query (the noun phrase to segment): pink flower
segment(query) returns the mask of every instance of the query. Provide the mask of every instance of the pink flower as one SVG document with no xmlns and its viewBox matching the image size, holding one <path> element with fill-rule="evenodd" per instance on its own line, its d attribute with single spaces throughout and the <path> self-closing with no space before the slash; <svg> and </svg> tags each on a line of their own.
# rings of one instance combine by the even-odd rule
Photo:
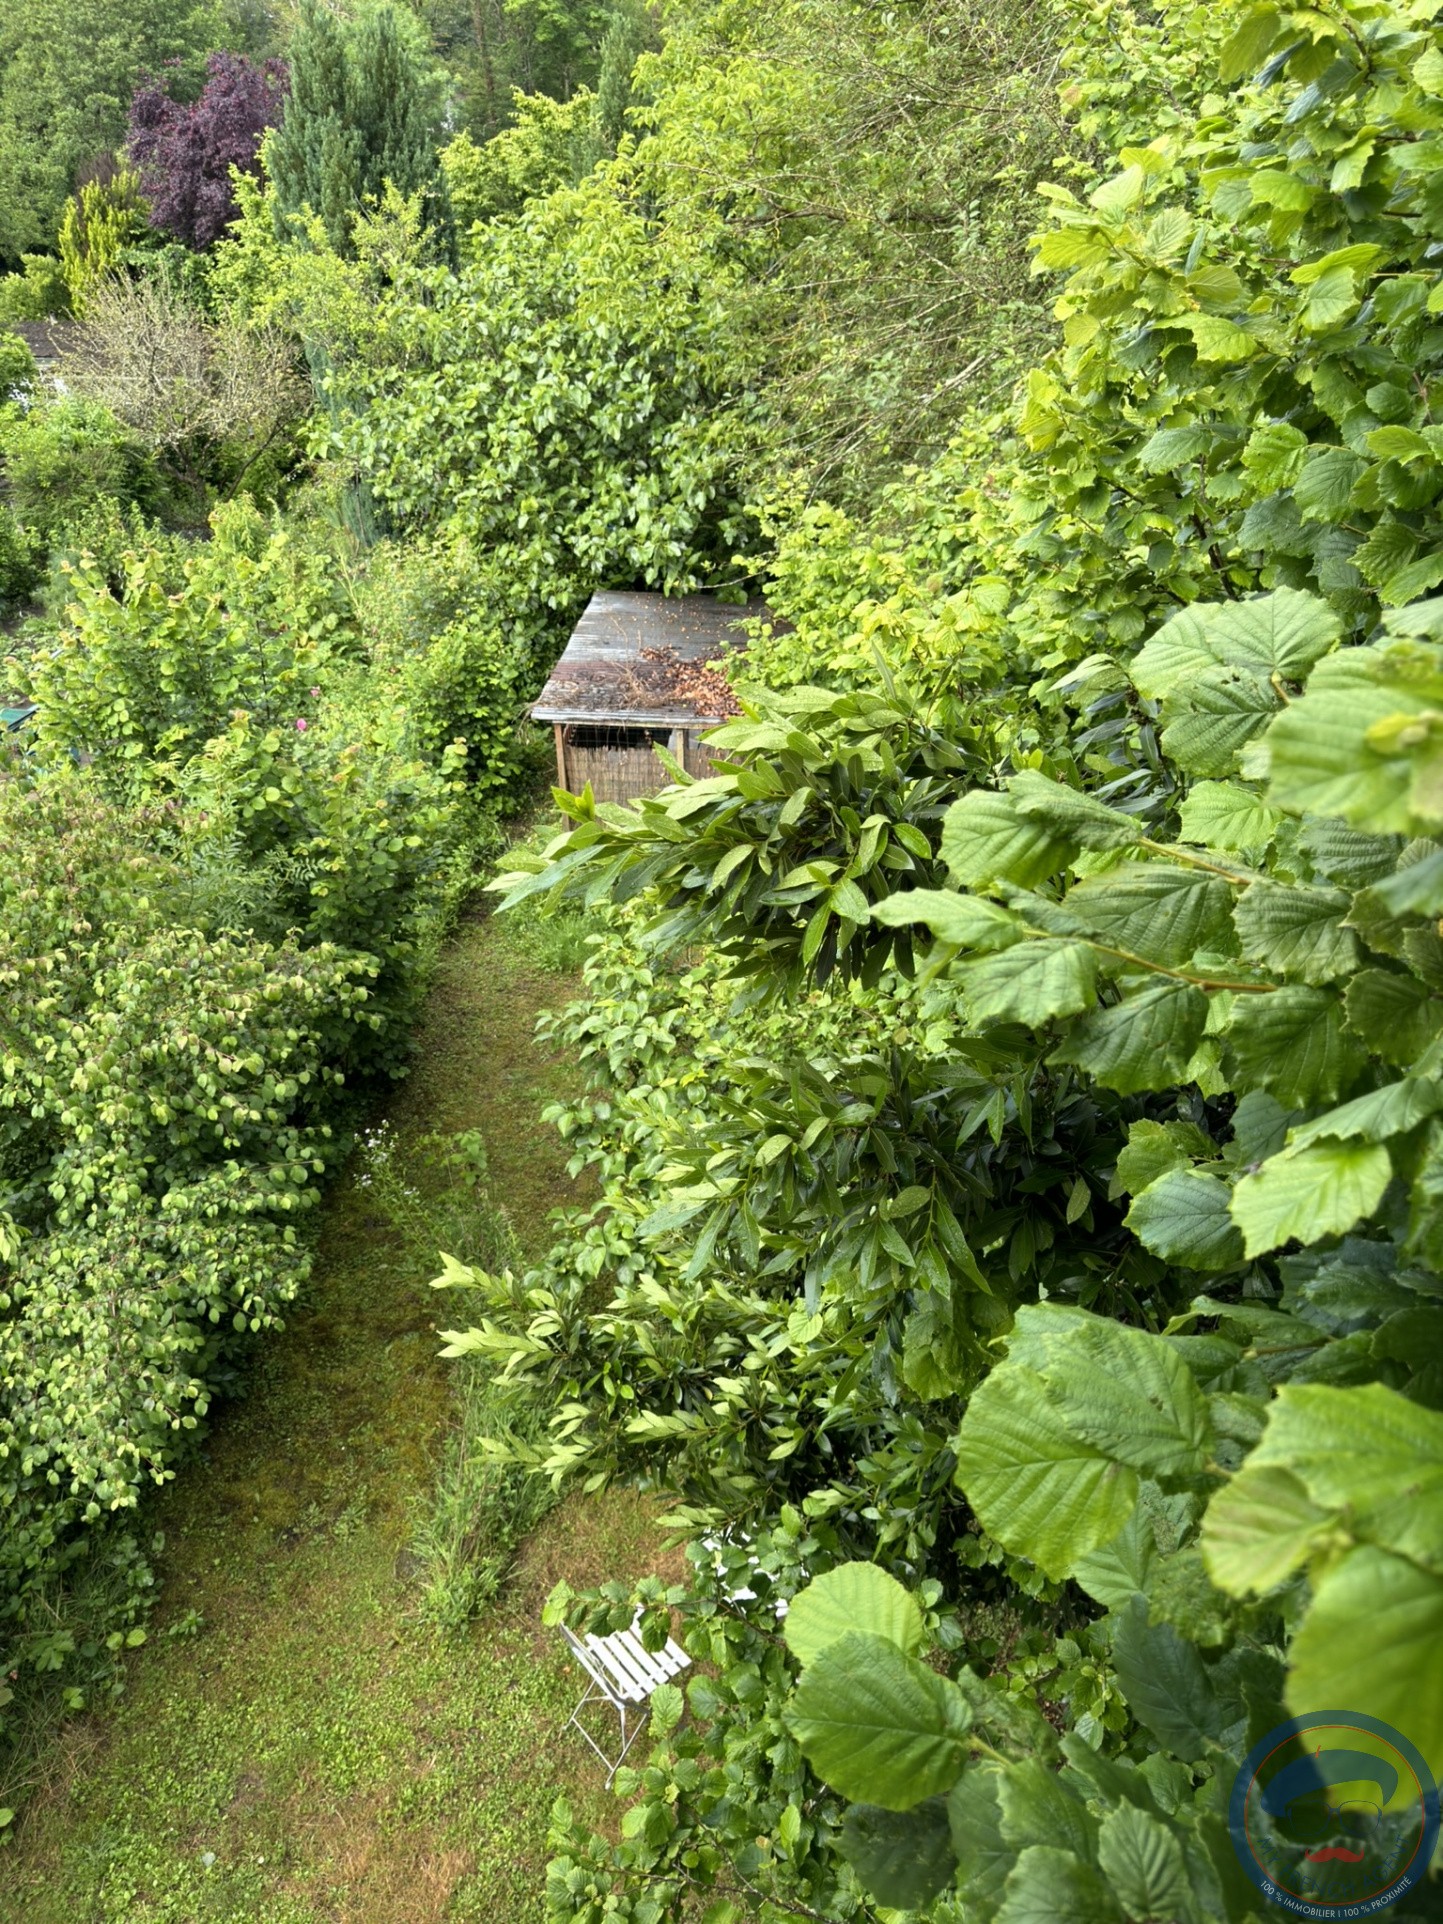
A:
<svg viewBox="0 0 1443 1924">
<path fill-rule="evenodd" d="M 295 723 L 295 727 L 298 732 L 305 732 L 308 727 L 307 721 L 303 718 L 298 718 Z"/>
<path fill-rule="evenodd" d="M 319 686 L 312 686 L 309 692 L 312 698 L 317 698 L 321 695 L 321 690 Z"/>
</svg>

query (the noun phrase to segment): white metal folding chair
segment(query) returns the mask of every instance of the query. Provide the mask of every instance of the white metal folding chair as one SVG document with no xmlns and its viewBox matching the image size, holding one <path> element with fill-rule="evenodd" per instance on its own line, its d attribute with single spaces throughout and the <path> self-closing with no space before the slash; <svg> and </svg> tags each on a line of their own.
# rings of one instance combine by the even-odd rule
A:
<svg viewBox="0 0 1443 1924">
<path fill-rule="evenodd" d="M 608 1768 L 606 1783 L 608 1788 L 648 1717 L 652 1692 L 690 1666 L 691 1658 L 669 1637 L 663 1651 L 647 1652 L 637 1631 L 639 1610 L 631 1628 L 600 1637 L 589 1634 L 579 1638 L 568 1626 L 561 1626 L 567 1643 L 590 1680 L 588 1689 L 569 1719 Z M 621 1751 L 613 1762 L 581 1722 L 581 1713 L 589 1704 L 605 1701 L 615 1709 L 620 1719 Z"/>
</svg>

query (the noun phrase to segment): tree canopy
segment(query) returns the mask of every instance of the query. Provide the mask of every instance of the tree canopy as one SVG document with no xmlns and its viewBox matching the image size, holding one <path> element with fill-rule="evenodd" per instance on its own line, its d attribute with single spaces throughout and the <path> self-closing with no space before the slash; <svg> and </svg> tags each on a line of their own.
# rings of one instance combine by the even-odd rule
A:
<svg viewBox="0 0 1443 1924">
<path fill-rule="evenodd" d="M 290 85 L 281 122 L 266 151 L 281 216 L 291 219 L 307 209 L 320 217 L 333 248 L 349 250 L 354 220 L 369 202 L 378 202 L 388 183 L 403 195 L 422 193 L 433 221 L 443 216 L 444 189 L 437 159 L 441 103 L 438 78 L 395 9 L 384 5 L 364 10 L 354 23 L 338 22 L 325 8 L 307 0 L 289 48 Z"/>
<path fill-rule="evenodd" d="M 0 260 L 18 267 L 21 254 L 53 248 L 63 206 L 81 168 L 114 150 L 123 139 L 133 92 L 142 75 L 178 61 L 178 72 L 191 87 L 199 83 L 205 54 L 225 37 L 225 12 L 216 0 L 47 0 L 29 0 L 8 10 L 0 28 Z"/>
</svg>

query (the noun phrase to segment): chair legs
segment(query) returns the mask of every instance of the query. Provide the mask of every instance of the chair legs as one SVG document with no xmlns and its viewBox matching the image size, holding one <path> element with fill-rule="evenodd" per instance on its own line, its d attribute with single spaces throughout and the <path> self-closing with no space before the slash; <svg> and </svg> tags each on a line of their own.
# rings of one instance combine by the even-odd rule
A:
<svg viewBox="0 0 1443 1924">
<path fill-rule="evenodd" d="M 578 1704 L 568 1720 L 568 1725 L 574 1725 L 595 1753 L 607 1767 L 606 1788 L 610 1788 L 616 1774 L 646 1721 L 649 1705 L 643 1704 L 633 1714 L 629 1724 L 627 1706 L 610 1698 L 593 1683 Z M 581 1721 L 580 1712 L 593 1703 L 608 1703 L 616 1710 L 620 1720 L 621 1749 L 614 1762 L 592 1736 Z"/>
</svg>

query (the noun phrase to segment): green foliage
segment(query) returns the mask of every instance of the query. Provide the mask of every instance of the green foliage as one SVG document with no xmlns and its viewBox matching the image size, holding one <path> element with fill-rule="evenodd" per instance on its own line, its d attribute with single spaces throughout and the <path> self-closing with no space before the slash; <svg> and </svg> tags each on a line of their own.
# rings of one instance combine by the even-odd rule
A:
<svg viewBox="0 0 1443 1924">
<path fill-rule="evenodd" d="M 1434 138 L 1435 29 L 1377 0 L 1323 17 L 1252 9 L 1212 91 L 1226 23 L 1181 4 L 1073 54 L 1079 117 L 1123 148 L 1109 175 L 1055 190 L 1039 264 L 1061 275 L 1062 344 L 1021 390 L 1015 416 L 974 419 L 945 458 L 891 491 L 870 529 L 819 506 L 784 537 L 773 605 L 798 625 L 758 636 L 743 719 L 715 737 L 724 765 L 623 814 L 561 796 L 571 829 L 507 885 L 515 899 L 626 901 L 650 980 L 605 975 L 566 1027 L 608 1072 L 588 1106 L 562 1119 L 605 1178 L 603 1209 L 528 1279 L 490 1279 L 488 1320 L 452 1346 L 492 1355 L 559 1403 L 546 1469 L 652 1475 L 732 1578 L 698 1567 L 681 1603 L 693 1653 L 725 1663 L 710 1624 L 725 1613 L 762 1640 L 798 1588 L 806 1668 L 793 1686 L 753 1657 L 635 1777 L 621 1846 L 559 1833 L 553 1916 L 682 1917 L 695 1896 L 850 1916 L 866 1901 L 951 1917 L 1241 1920 L 1255 1913 L 1219 1804 L 1249 1746 L 1286 1714 L 1353 1702 L 1443 1755 L 1443 1722 L 1423 1650 L 1437 1633 L 1438 1209 L 1440 816 L 1434 742 L 1442 644 L 1430 462 L 1435 206 L 1413 148 Z M 855 1646 L 806 1647 L 806 1589 L 860 1557 L 907 1580 L 921 1607 L 931 1665 L 850 1624 Z M 700 1010 L 721 974 L 739 991 L 720 1072 Z M 978 1635 L 993 1597 L 1022 1622 L 1018 1644 Z M 779 1731 L 811 1764 L 793 1806 Z M 941 1192 L 964 1241 L 932 1240 Z"/>
<path fill-rule="evenodd" d="M 678 8 L 661 53 L 641 59 L 635 80 L 647 102 L 633 117 L 653 134 L 634 155 L 637 177 L 667 225 L 710 254 L 723 270 L 735 326 L 768 363 L 775 428 L 785 468 L 824 478 L 830 492 L 864 497 L 877 477 L 945 444 L 980 392 L 1001 398 L 1041 335 L 1042 317 L 1028 286 L 1025 243 L 1033 184 L 1070 140 L 1047 76 L 1056 58 L 1057 14 L 1052 8 L 958 5 L 880 9 L 834 0 L 791 0 L 763 9 L 735 4 Z"/>
<path fill-rule="evenodd" d="M 23 254 L 19 271 L 0 276 L 0 320 L 7 322 L 44 320 L 68 313 L 69 293 L 59 261 L 50 254 Z"/>
<path fill-rule="evenodd" d="M 424 956 L 447 893 L 457 828 L 453 810 L 464 747 L 439 746 L 433 760 L 422 759 L 405 715 L 392 707 L 389 691 L 368 684 L 351 602 L 334 556 L 241 507 L 216 513 L 213 542 L 179 563 L 150 546 L 128 555 L 118 591 L 92 565 L 73 574 L 67 625 L 26 664 L 26 682 L 40 706 L 31 760 L 43 772 L 83 758 L 98 789 L 119 802 L 180 808 L 170 843 L 200 886 L 227 864 L 249 878 L 229 913 L 272 939 L 339 944 L 368 954 L 373 981 L 367 1013 L 338 1048 L 352 1068 L 399 1062 Z"/>
<path fill-rule="evenodd" d="M 0 406 L 0 457 L 3 461 L 7 502 L 17 521 L 28 531 L 42 551 L 63 547 L 73 539 L 83 542 L 92 524 L 106 517 L 113 504 L 138 510 L 142 515 L 159 516 L 170 506 L 167 489 L 154 456 L 103 407 L 69 396 L 52 401 L 37 398 L 30 407 Z"/>
<path fill-rule="evenodd" d="M 658 50 L 659 42 L 653 17 L 641 0 L 621 0 L 609 9 L 599 48 L 599 68 L 596 86 L 595 113 L 596 136 L 606 152 L 615 153 L 627 128 L 628 111 L 633 102 L 636 61 L 646 52 Z"/>
<path fill-rule="evenodd" d="M 34 539 L 16 520 L 7 504 L 0 511 L 0 609 L 8 610 L 25 601 L 39 584 L 42 572 Z"/>
<path fill-rule="evenodd" d="M 206 545 L 136 540 L 112 580 L 88 558 L 71 573 L 65 626 L 10 667 L 40 701 L 17 777 L 0 785 L 0 838 L 10 852 L 0 904 L 0 1268 L 7 1356 L 0 1450 L 11 1522 L 0 1570 L 8 1665 L 21 1671 L 15 1716 L 26 1716 L 31 1674 L 63 1673 L 68 1702 L 114 1682 L 114 1635 L 90 1631 L 96 1571 L 128 1542 L 123 1523 L 150 1486 L 169 1479 L 246 1345 L 275 1326 L 310 1265 L 304 1218 L 344 1147 L 354 1088 L 405 1063 L 408 1025 L 456 882 L 458 748 L 424 759 L 372 662 L 336 545 L 239 504 L 217 512 Z M 140 1574 L 105 1607 L 124 1632 L 144 1603 Z M 535 1515 L 541 1506 L 501 1475 L 501 1509 Z M 455 1583 L 480 1581 L 460 1558 Z"/>
<path fill-rule="evenodd" d="M 47 759 L 78 755 L 94 762 L 102 785 L 118 800 L 150 801 L 172 789 L 179 770 L 218 736 L 237 709 L 263 730 L 312 725 L 318 696 L 310 691 L 356 646 L 349 601 L 329 555 L 304 549 L 281 526 L 271 530 L 233 513 L 218 517 L 215 539 L 183 562 L 177 581 L 164 551 L 143 547 L 129 557 L 119 593 L 96 567 L 82 565 L 71 581 L 72 605 L 54 648 L 34 663 L 32 691 L 45 710 L 41 751 Z"/>
<path fill-rule="evenodd" d="M 36 378 L 35 362 L 28 346 L 18 334 L 3 331 L 0 335 L 0 393 L 8 400 L 16 398 L 30 389 Z"/>
<path fill-rule="evenodd" d="M 594 103 L 584 91 L 563 104 L 543 95 L 516 95 L 513 124 L 479 146 L 465 130 L 441 150 L 440 161 L 463 255 L 474 224 L 521 213 L 528 203 L 560 187 L 573 186 L 590 165 Z"/>
<path fill-rule="evenodd" d="M 1204 1389 L 1168 1338 L 1123 1331 L 1095 1319 L 1037 1309 L 1020 1317 L 1006 1358 L 970 1406 L 959 1439 L 957 1478 L 970 1499 L 986 1504 L 994 1464 L 1046 1460 L 1057 1474 L 1045 1515 L 1024 1504 L 999 1510 L 1003 1539 L 1089 1585 L 1096 1559 L 1096 1457 L 1126 1472 L 1140 1471 L 1188 1520 L 1157 1555 L 1134 1595 L 1111 1604 L 1113 1664 L 1134 1715 L 1159 1747 L 1193 1766 L 1160 1797 L 1162 1774 L 1105 1760 L 1067 1737 L 1059 1777 L 984 1745 L 982 1761 L 968 1765 L 964 1723 L 949 1763 L 927 1748 L 919 1706 L 877 1682 L 864 1742 L 836 1748 L 830 1734 L 856 1714 L 859 1681 L 886 1678 L 907 1660 L 853 1633 L 830 1649 L 851 1663 L 808 1660 L 789 1715 L 814 1769 L 835 1790 L 903 1811 L 928 1860 L 927 1897 L 954 1881 L 967 1911 L 993 1901 L 1000 1872 L 1003 1916 L 1042 1904 L 1065 1916 L 1073 1891 L 1089 1888 L 1087 1916 L 1152 1917 L 1165 1894 L 1174 1914 L 1227 1919 L 1255 1914 L 1254 1902 L 1227 1873 L 1228 1842 L 1209 1823 L 1213 1775 L 1240 1761 L 1255 1731 L 1278 1717 L 1276 1665 L 1266 1649 L 1274 1616 L 1233 1610 L 1226 1654 L 1205 1660 L 1178 1629 L 1199 1633 L 1176 1580 L 1200 1548 L 1209 1575 L 1226 1593 L 1272 1593 L 1272 1612 L 1295 1617 L 1285 1698 L 1295 1715 L 1348 1699 L 1412 1731 L 1426 1755 L 1443 1750 L 1443 1702 L 1423 1684 L 1442 1609 L 1443 1418 L 1388 1387 L 1284 1383 L 1267 1413 L 1261 1441 L 1233 1467 L 1178 1453 L 1172 1431 L 1156 1421 L 1119 1420 L 1107 1375 L 1087 1368 L 1079 1342 L 1132 1346 L 1138 1371 L 1164 1377 L 1202 1409 Z M 912 1867 L 901 1854 L 874 1848 L 847 1853 L 868 1891 L 886 1905 L 910 1903 Z M 999 1808 L 1000 1862 L 979 1863 L 969 1848 L 977 1786 L 982 1780 Z M 1050 1846 L 1036 1845 L 1025 1811 L 1051 1801 Z M 1275 1593 L 1311 1561 L 1312 1585 L 1286 1603 Z M 864 1575 L 868 1566 L 845 1566 L 816 1581 L 834 1586 Z M 1225 1319 L 1207 1366 L 1213 1378 L 1227 1342 Z M 937 1798 L 950 1793 L 951 1812 L 934 1815 Z M 1239 1326 L 1237 1357 L 1253 1332 Z"/>
<path fill-rule="evenodd" d="M 466 263 L 455 276 L 432 269 L 402 275 L 374 321 L 385 342 L 385 359 L 338 361 L 329 389 L 343 405 L 335 430 L 336 448 L 359 470 L 394 531 L 463 540 L 484 558 L 496 602 L 548 628 L 601 579 L 638 580 L 675 593 L 726 567 L 745 525 L 735 501 L 735 470 L 747 430 L 729 409 L 735 377 L 725 361 L 721 314 L 685 259 L 660 253 L 645 224 L 599 184 L 554 197 L 518 220 L 473 233 Z"/>
<path fill-rule="evenodd" d="M 87 180 L 66 203 L 59 230 L 59 256 L 72 314 L 83 316 L 89 289 L 118 270 L 128 246 L 144 228 L 144 209 L 138 175 L 124 167 L 107 180 Z"/>
<path fill-rule="evenodd" d="M 266 167 L 274 185 L 281 233 L 296 234 L 298 216 L 319 216 L 331 247 L 343 253 L 351 250 L 353 220 L 369 201 L 378 202 L 388 184 L 402 195 L 423 194 L 429 224 L 445 224 L 442 184 L 437 162 L 440 99 L 422 50 L 402 15 L 390 5 L 367 6 L 353 22 L 339 22 L 330 11 L 307 0 L 289 47 L 290 84 L 281 125 L 266 139 Z"/>
<path fill-rule="evenodd" d="M 484 144 L 507 128 L 518 110 L 518 96 L 543 97 L 564 105 L 596 83 L 600 44 L 615 9 L 603 0 L 422 0 L 421 11 L 456 83 L 468 134 Z"/>
<path fill-rule="evenodd" d="M 186 1437 L 206 1411 L 214 1369 L 244 1337 L 273 1326 L 306 1271 L 300 1221 L 333 1158 L 337 1040 L 364 1015 L 370 961 L 351 953 L 209 934 L 178 919 L 183 886 L 173 866 L 144 848 L 154 821 L 101 804 L 81 783 L 56 780 L 35 791 L 0 783 L 7 862 L 0 956 L 5 1014 L 0 1029 L 0 1206 L 6 1387 L 0 1433 L 8 1522 L 1 1574 L 10 1668 L 62 1669 L 76 1646 L 53 1596 L 56 1580 L 85 1550 L 84 1530 L 133 1509 L 143 1488 L 169 1477 Z"/>
<path fill-rule="evenodd" d="M 181 62 L 185 80 L 199 83 L 205 50 L 226 43 L 222 9 L 201 0 L 177 6 L 162 0 L 29 0 L 24 7 L 10 9 L 0 33 L 0 257 L 17 267 L 23 255 L 54 247 L 64 204 L 73 191 L 79 170 L 114 148 L 124 136 L 132 91 L 144 71 L 157 72 L 172 59 Z M 59 309 L 50 306 L 39 315 L 17 315 L 12 318 L 40 318 Z"/>
<path fill-rule="evenodd" d="M 535 1437 L 540 1413 L 489 1372 L 475 1367 L 463 1372 L 459 1408 L 435 1482 L 431 1506 L 413 1542 L 426 1567 L 423 1609 L 444 1630 L 459 1632 L 497 1598 L 523 1540 L 555 1503 L 553 1493 L 494 1447 L 519 1431 Z M 420 1280 L 429 1275 L 438 1246 L 449 1252 L 448 1261 L 497 1265 L 516 1258 L 517 1236 L 504 1207 L 496 1200 L 484 1141 L 474 1129 L 454 1138 L 428 1134 L 410 1147 L 384 1122 L 361 1132 L 355 1181 L 369 1207 L 376 1208 L 402 1246 L 403 1269 Z"/>
</svg>

